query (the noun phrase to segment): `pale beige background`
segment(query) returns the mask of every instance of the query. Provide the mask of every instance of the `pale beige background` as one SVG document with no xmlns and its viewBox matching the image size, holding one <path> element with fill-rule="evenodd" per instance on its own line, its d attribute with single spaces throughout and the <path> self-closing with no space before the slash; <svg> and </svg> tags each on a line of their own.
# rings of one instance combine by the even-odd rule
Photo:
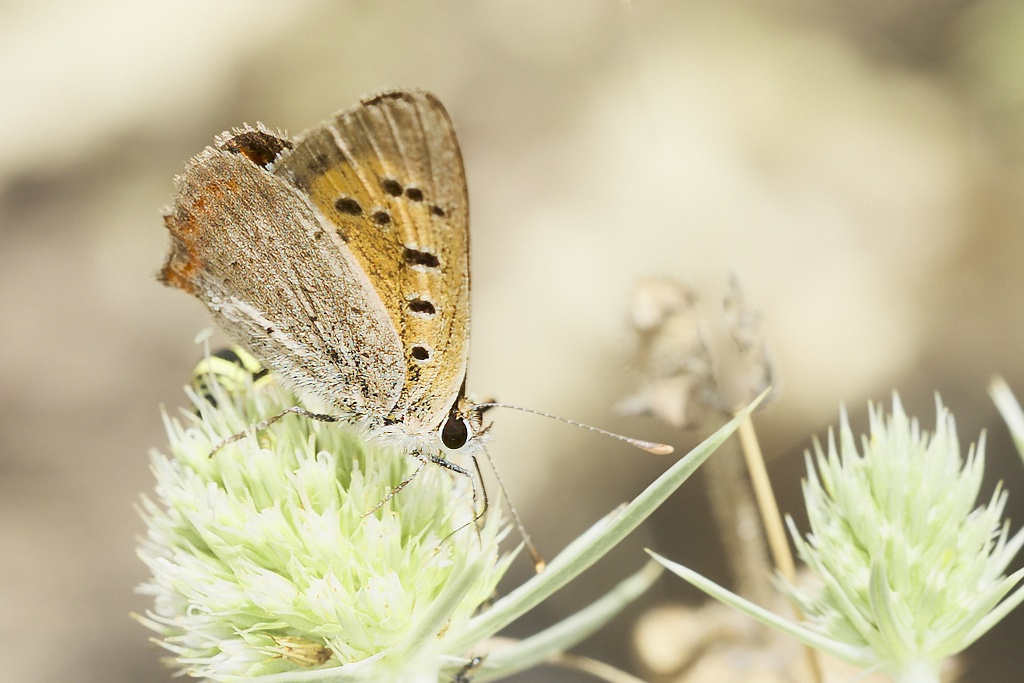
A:
<svg viewBox="0 0 1024 683">
<path fill-rule="evenodd" d="M 221 129 L 256 120 L 297 132 L 383 86 L 423 87 L 439 93 L 458 127 L 468 170 L 473 222 L 473 347 L 470 384 L 478 392 L 688 448 L 693 438 L 650 422 L 615 418 L 609 409 L 628 389 L 623 308 L 632 282 L 643 274 L 671 275 L 706 290 L 721 289 L 730 269 L 740 273 L 752 304 L 762 309 L 784 389 L 759 424 L 785 510 L 797 511 L 802 450 L 833 421 L 843 400 L 863 426 L 865 402 L 899 390 L 909 410 L 933 425 L 932 393 L 938 390 L 957 416 L 964 441 L 990 428 L 990 479 L 1005 478 L 1016 525 L 1024 519 L 1024 473 L 984 392 L 990 374 L 1001 373 L 1024 395 L 1024 192 L 1024 9 L 1012 1 L 941 2 L 916 0 L 656 2 L 571 1 L 402 3 L 226 0 L 9 2 L 0 5 L 0 652 L 5 680 L 167 681 L 146 633 L 126 616 L 147 606 L 132 590 L 145 574 L 132 549 L 141 527 L 132 504 L 151 484 L 146 452 L 164 443 L 158 406 L 180 406 L 182 385 L 199 353 L 191 338 L 209 322 L 200 304 L 153 281 L 167 241 L 158 210 L 170 200 L 173 175 Z M 507 412 L 495 416 L 493 451 L 529 527 L 547 555 L 662 471 L 665 461 L 551 422 Z M 623 549 L 531 616 L 519 635 L 579 607 L 642 563 L 644 544 L 721 578 L 719 548 L 707 539 L 704 495 L 695 479 Z M 971 651 L 969 680 L 1019 681 L 1021 616 L 1015 616 Z M 630 667 L 629 632 L 636 609 L 579 649 Z M 646 603 L 698 597 L 665 579 Z M 530 572 L 522 562 L 512 581 Z"/>
</svg>

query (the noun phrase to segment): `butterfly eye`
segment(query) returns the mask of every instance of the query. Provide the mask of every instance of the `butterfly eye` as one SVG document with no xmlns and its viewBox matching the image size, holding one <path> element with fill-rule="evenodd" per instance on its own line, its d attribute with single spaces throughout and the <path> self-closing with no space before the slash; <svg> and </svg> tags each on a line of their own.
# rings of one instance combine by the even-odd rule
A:
<svg viewBox="0 0 1024 683">
<path fill-rule="evenodd" d="M 470 435 L 470 429 L 466 420 L 460 416 L 454 415 L 449 415 L 442 427 L 440 433 L 442 444 L 447 448 L 451 450 L 457 450 L 461 448 L 468 442 Z"/>
</svg>

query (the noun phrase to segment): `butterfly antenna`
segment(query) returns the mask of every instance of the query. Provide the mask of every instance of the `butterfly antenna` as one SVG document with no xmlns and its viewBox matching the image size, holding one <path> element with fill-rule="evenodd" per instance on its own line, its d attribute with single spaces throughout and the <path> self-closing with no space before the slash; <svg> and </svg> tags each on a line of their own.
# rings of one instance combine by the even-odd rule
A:
<svg viewBox="0 0 1024 683">
<path fill-rule="evenodd" d="M 670 445 L 632 438 L 569 419 L 545 412 L 513 405 L 491 402 L 475 404 L 475 409 L 496 408 L 508 408 L 553 419 L 568 424 L 583 428 L 624 442 L 630 445 L 650 453 L 660 455 L 673 454 L 674 448 Z"/>
<path fill-rule="evenodd" d="M 484 454 L 497 482 L 514 523 L 523 539 L 523 543 L 533 563 L 537 574 L 542 573 L 546 566 L 546 561 L 535 546 L 508 494 L 506 487 L 498 469 L 486 448 L 481 448 Z M 484 487 L 484 492 L 486 502 L 486 491 Z M 483 481 L 481 477 L 481 485 L 483 488 Z"/>
</svg>

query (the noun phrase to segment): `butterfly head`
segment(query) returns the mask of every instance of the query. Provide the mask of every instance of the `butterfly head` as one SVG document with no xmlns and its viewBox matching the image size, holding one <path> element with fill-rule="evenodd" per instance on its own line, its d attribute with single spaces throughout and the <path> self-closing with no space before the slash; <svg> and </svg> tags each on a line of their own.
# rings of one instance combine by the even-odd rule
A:
<svg viewBox="0 0 1024 683">
<path fill-rule="evenodd" d="M 461 394 L 452 406 L 437 430 L 437 437 L 444 451 L 456 453 L 462 452 L 475 441 L 483 436 L 487 430 L 482 421 L 482 412 L 487 408 L 481 408 Z"/>
</svg>

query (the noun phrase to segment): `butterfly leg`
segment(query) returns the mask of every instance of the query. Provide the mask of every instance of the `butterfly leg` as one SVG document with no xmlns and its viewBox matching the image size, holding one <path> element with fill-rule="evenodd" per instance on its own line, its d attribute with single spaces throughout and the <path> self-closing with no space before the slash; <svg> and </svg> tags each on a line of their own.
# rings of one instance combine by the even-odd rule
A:
<svg viewBox="0 0 1024 683">
<path fill-rule="evenodd" d="M 420 452 L 414 452 L 413 454 L 419 462 L 417 468 L 408 476 L 402 481 L 390 490 L 384 498 L 372 508 L 363 515 L 367 516 L 374 513 L 392 499 L 412 481 L 422 470 L 429 463 L 436 464 L 449 470 L 468 477 L 471 476 L 470 472 L 458 465 L 442 457 L 433 455 L 426 455 Z"/>
<path fill-rule="evenodd" d="M 419 474 L 429 461 L 422 453 L 414 452 L 415 456 L 419 462 L 417 468 L 407 477 L 397 485 L 391 489 L 381 501 L 363 515 L 365 517 L 373 514 L 391 500 L 415 478 Z"/>
<path fill-rule="evenodd" d="M 434 455 L 427 456 L 431 463 L 435 464 L 454 472 L 469 477 L 471 476 L 470 472 L 464 468 L 442 457 Z"/>
<path fill-rule="evenodd" d="M 476 472 L 476 477 L 468 470 L 442 457 L 433 455 L 429 457 L 430 462 L 470 479 L 472 490 L 473 507 L 475 512 L 477 499 L 477 491 L 476 482 L 479 481 L 481 486 L 483 501 L 483 506 L 479 513 L 475 513 L 472 522 L 479 528 L 481 521 L 486 513 L 489 502 L 478 460 L 475 456 L 470 455 Z"/>
<path fill-rule="evenodd" d="M 466 527 L 473 525 L 477 531 L 478 539 L 483 523 L 483 519 L 488 509 L 489 501 L 481 470 L 477 458 L 471 455 L 476 474 L 475 479 L 469 472 L 459 468 L 465 475 L 470 476 L 472 491 L 472 502 L 474 513 L 473 519 L 459 527 L 447 535 L 441 542 L 443 543 Z M 477 500 L 477 491 L 476 482 L 479 481 L 483 500 L 483 505 L 479 512 L 476 511 Z"/>
<path fill-rule="evenodd" d="M 452 683 L 471 683 L 474 674 L 482 665 L 484 660 L 484 656 L 476 656 L 469 660 L 466 665 L 461 668 L 453 677 Z"/>
<path fill-rule="evenodd" d="M 472 460 L 476 474 L 475 478 L 471 479 L 473 506 L 475 511 L 477 503 L 477 491 L 476 482 L 479 481 L 482 498 L 482 506 L 479 512 L 474 515 L 473 523 L 476 525 L 478 532 L 483 525 L 482 521 L 489 507 L 489 500 L 487 492 L 479 462 L 475 455 L 471 455 Z"/>
<path fill-rule="evenodd" d="M 311 419 L 324 422 L 337 422 L 347 419 L 347 417 L 315 413 L 298 406 L 292 406 L 276 414 L 258 422 L 252 426 L 252 430 L 257 433 L 266 430 L 273 423 L 290 414 L 296 414 Z M 239 441 L 250 433 L 248 429 L 230 436 L 216 444 L 209 455 L 211 458 L 220 450 L 227 445 Z"/>
</svg>

